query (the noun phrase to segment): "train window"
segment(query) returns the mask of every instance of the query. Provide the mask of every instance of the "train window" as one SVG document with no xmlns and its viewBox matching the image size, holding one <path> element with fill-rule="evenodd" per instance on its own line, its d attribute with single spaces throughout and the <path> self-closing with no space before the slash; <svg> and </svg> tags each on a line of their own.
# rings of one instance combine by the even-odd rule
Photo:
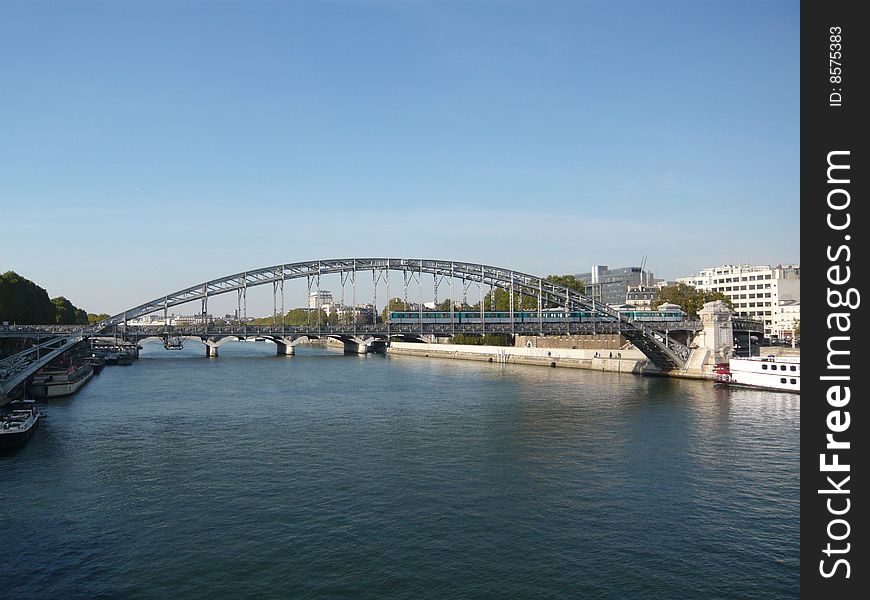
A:
<svg viewBox="0 0 870 600">
<path fill-rule="evenodd" d="M 781 378 L 781 380 L 780 380 L 782 384 L 786 384 L 787 383 L 787 379 L 785 378 Z"/>
</svg>

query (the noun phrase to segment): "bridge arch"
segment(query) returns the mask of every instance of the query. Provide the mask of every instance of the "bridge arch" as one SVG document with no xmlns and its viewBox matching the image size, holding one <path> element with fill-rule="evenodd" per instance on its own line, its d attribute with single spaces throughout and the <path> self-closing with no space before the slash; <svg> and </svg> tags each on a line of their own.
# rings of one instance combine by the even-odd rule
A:
<svg viewBox="0 0 870 600">
<path fill-rule="evenodd" d="M 319 285 L 321 276 L 332 274 L 352 277 L 355 284 L 355 273 L 372 271 L 376 284 L 383 276 L 389 290 L 389 273 L 401 271 L 403 283 L 407 286 L 408 277 L 432 275 L 436 278 L 449 278 L 450 283 L 458 279 L 467 284 L 478 284 L 481 295 L 484 286 L 503 289 L 512 294 L 537 297 L 539 308 L 548 303 L 564 307 L 566 311 L 590 311 L 619 325 L 621 334 L 631 341 L 660 368 L 667 370 L 677 367 L 684 368 L 689 354 L 688 348 L 660 334 L 647 325 L 639 323 L 577 291 L 554 283 L 541 277 L 502 267 L 462 261 L 413 258 L 341 258 L 286 263 L 241 272 L 208 281 L 168 294 L 163 295 L 113 316 L 89 328 L 92 334 L 139 317 L 168 309 L 175 306 L 201 300 L 206 313 L 208 298 L 235 292 L 241 300 L 248 288 L 271 284 L 276 291 L 287 280 L 307 278 L 310 286 L 313 280 Z"/>
</svg>

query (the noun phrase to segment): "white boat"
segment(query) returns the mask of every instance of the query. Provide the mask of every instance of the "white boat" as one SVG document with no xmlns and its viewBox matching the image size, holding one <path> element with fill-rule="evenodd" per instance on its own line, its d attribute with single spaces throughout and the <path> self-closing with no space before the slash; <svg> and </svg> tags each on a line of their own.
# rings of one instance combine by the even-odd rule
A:
<svg viewBox="0 0 870 600">
<path fill-rule="evenodd" d="M 770 355 L 766 357 L 731 358 L 728 364 L 718 364 L 714 369 L 714 380 L 718 383 L 731 386 L 740 386 L 763 389 L 800 393 L 800 357 L 790 356 L 776 356 Z"/>
<path fill-rule="evenodd" d="M 93 367 L 88 361 L 79 366 L 54 369 L 43 369 L 35 375 L 30 387 L 31 396 L 45 398 L 72 394 L 82 387 L 94 374 Z"/>
</svg>

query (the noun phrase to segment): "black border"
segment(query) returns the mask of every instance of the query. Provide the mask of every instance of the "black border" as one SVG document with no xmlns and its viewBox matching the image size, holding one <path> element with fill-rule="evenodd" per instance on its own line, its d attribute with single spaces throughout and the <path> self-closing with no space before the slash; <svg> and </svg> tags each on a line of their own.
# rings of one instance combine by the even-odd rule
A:
<svg viewBox="0 0 870 600">
<path fill-rule="evenodd" d="M 870 264 L 859 259 L 867 245 L 863 233 L 868 230 L 868 211 L 860 210 L 866 199 L 868 156 L 864 148 L 867 131 L 860 123 L 870 112 L 864 77 L 868 72 L 867 49 L 870 24 L 859 19 L 858 3 L 814 0 L 801 5 L 801 222 L 803 294 L 801 312 L 802 391 L 801 408 L 801 595 L 807 598 L 864 598 L 868 594 L 866 536 L 863 517 L 867 498 L 857 490 L 867 485 L 866 469 L 859 455 L 868 453 L 863 441 L 867 431 L 866 388 L 863 363 L 868 355 L 863 346 L 869 343 L 864 304 L 870 302 L 865 281 L 870 277 Z M 833 560 L 821 552 L 829 541 L 826 529 L 831 518 L 825 503 L 830 496 L 818 493 L 828 486 L 825 476 L 838 474 L 820 472 L 820 454 L 825 451 L 829 405 L 825 395 L 832 382 L 819 379 L 827 373 L 827 342 L 830 335 L 849 335 L 848 356 L 850 380 L 851 400 L 842 410 L 850 411 L 851 427 L 837 437 L 851 442 L 851 449 L 840 453 L 840 462 L 850 464 L 848 489 L 852 507 L 844 517 L 850 522 L 850 536 L 841 543 L 851 543 L 849 554 L 839 555 L 850 561 L 850 577 L 846 579 L 843 564 L 830 579 L 820 574 L 820 559 L 832 566 Z M 849 184 L 851 225 L 847 231 L 834 231 L 828 225 L 827 193 L 838 186 L 827 182 L 828 152 L 848 149 L 851 178 Z M 830 308 L 827 301 L 828 281 L 827 269 L 836 263 L 851 268 L 851 280 L 838 289 L 853 287 L 861 293 L 861 304 L 855 310 Z M 830 27 L 842 27 L 842 81 L 838 84 L 830 82 Z M 851 312 L 851 332 L 845 333 L 828 330 L 828 314 L 841 311 Z M 842 243 L 851 246 L 851 261 L 845 262 L 845 252 L 833 263 L 828 256 L 829 245 L 834 253 Z M 841 87 L 842 106 L 830 106 L 830 93 Z"/>
</svg>

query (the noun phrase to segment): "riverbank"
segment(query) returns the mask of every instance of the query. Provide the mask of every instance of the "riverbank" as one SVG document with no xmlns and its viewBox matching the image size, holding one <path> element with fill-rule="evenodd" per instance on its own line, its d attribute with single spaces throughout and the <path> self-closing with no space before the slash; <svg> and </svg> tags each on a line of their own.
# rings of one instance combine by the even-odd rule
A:
<svg viewBox="0 0 870 600">
<path fill-rule="evenodd" d="M 666 374 L 652 365 L 641 351 L 633 347 L 612 350 L 607 349 L 536 348 L 508 346 L 480 346 L 449 344 L 434 344 L 403 342 L 392 342 L 387 350 L 388 354 L 464 360 L 472 360 L 505 364 L 523 364 L 554 367 L 562 367 L 623 373 L 629 373 L 661 376 Z M 667 375 L 696 379 L 704 378 L 699 374 L 681 373 Z"/>
</svg>

